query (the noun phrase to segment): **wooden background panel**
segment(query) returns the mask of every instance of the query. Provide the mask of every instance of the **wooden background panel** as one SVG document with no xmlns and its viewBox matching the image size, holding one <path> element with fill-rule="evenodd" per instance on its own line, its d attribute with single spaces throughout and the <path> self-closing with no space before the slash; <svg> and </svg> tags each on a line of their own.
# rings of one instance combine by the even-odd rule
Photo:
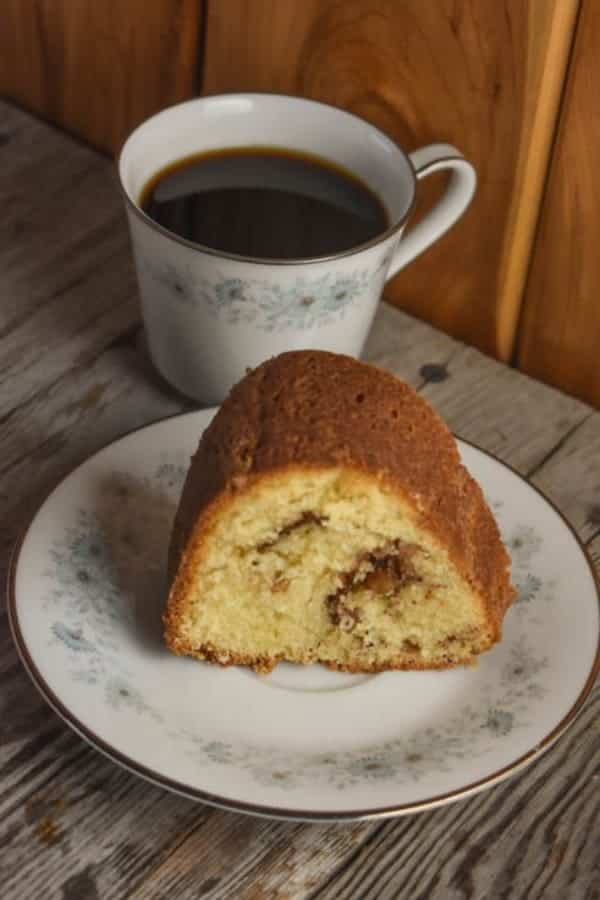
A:
<svg viewBox="0 0 600 900">
<path fill-rule="evenodd" d="M 511 355 L 522 290 L 577 8 L 579 0 L 441 0 L 435 4 L 410 0 L 280 0 L 208 0 L 204 88 L 207 93 L 245 89 L 280 91 L 317 98 L 348 108 L 377 124 L 408 150 L 437 140 L 454 142 L 476 166 L 480 181 L 476 200 L 461 222 L 442 240 L 397 277 L 387 290 L 389 300 L 505 360 Z M 441 186 L 428 183 L 423 193 L 424 203 L 431 202 Z"/>
<path fill-rule="evenodd" d="M 200 67 L 200 38 L 202 27 L 202 0 L 101 0 L 2 0 L 0 31 L 0 94 L 8 97 L 102 149 L 115 152 L 131 129 L 149 115 L 164 107 L 197 93 Z"/>
<path fill-rule="evenodd" d="M 600 6 L 596 0 L 583 0 L 556 143 L 525 298 L 518 356 L 519 367 L 538 378 L 557 385 L 600 408 L 600 176 L 598 172 L 598 149 L 600 145 L 600 113 L 598 103 L 600 28 Z"/>
</svg>

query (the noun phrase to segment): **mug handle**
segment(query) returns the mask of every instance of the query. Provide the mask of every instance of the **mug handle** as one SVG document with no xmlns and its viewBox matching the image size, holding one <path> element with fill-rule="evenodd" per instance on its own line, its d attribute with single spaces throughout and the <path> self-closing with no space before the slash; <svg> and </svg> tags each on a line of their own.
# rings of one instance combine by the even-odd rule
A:
<svg viewBox="0 0 600 900">
<path fill-rule="evenodd" d="M 391 262 L 387 277 L 388 280 L 440 237 L 455 223 L 469 205 L 475 190 L 477 178 L 473 167 L 456 148 L 448 144 L 434 144 L 419 149 L 408 155 L 418 181 L 437 171 L 448 169 L 453 171 L 445 192 L 438 204 L 406 235 L 402 237 Z"/>
</svg>

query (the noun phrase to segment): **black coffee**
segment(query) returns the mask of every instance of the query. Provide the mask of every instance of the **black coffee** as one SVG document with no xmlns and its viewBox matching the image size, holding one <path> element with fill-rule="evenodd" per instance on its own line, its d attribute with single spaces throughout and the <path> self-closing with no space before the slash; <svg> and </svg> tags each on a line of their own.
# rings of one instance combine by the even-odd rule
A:
<svg viewBox="0 0 600 900">
<path fill-rule="evenodd" d="M 336 254 L 366 242 L 384 231 L 389 225 L 388 215 L 380 199 L 355 176 L 318 158 L 267 147 L 251 147 L 210 153 L 183 159 L 157 173 L 145 187 L 140 200 L 141 207 L 147 215 L 170 231 L 190 241 L 221 251 L 261 258 L 292 259 Z"/>
</svg>

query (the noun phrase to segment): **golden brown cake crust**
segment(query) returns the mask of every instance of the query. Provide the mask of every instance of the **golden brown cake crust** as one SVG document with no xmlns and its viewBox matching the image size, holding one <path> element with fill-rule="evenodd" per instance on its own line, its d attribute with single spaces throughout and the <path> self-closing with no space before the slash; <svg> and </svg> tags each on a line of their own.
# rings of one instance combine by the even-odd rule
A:
<svg viewBox="0 0 600 900">
<path fill-rule="evenodd" d="M 461 464 L 455 441 L 446 425 L 423 398 L 388 372 L 344 356 L 318 351 L 298 351 L 282 354 L 251 371 L 232 391 L 203 435 L 189 471 L 175 521 L 169 557 L 169 578 L 174 580 L 194 527 L 202 527 L 214 508 L 251 483 L 283 468 L 322 468 L 341 466 L 374 474 L 397 491 L 416 509 L 419 526 L 431 532 L 445 545 L 454 564 L 482 598 L 492 630 L 499 639 L 503 616 L 514 595 L 508 576 L 508 557 L 495 522 L 479 487 Z M 177 649 L 178 601 L 187 581 L 184 564 L 165 617 L 167 644 Z"/>
</svg>

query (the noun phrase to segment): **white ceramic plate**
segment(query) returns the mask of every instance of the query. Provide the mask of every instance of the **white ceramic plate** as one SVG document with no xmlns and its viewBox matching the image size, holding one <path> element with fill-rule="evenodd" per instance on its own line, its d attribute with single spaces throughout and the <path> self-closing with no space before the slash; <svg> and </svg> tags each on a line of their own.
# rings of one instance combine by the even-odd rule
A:
<svg viewBox="0 0 600 900">
<path fill-rule="evenodd" d="M 406 813 L 449 802 L 490 786 L 524 766 L 551 745 L 574 719 L 590 690 L 599 664 L 599 596 L 590 564 L 571 529 L 548 501 L 509 468 L 475 447 L 460 443 L 464 462 L 483 487 L 511 551 L 519 597 L 505 619 L 503 642 L 482 657 L 477 669 L 442 672 L 402 672 L 368 676 L 337 675 L 319 667 L 280 666 L 265 678 L 241 668 L 221 669 L 169 654 L 162 645 L 160 618 L 165 595 L 165 561 L 172 519 L 191 453 L 213 410 L 172 418 L 134 432 L 99 452 L 68 476 L 41 506 L 14 556 L 9 597 L 10 617 L 17 648 L 35 685 L 54 710 L 83 738 L 131 771 L 189 797 L 245 812 L 283 818 L 344 820 Z"/>
</svg>

